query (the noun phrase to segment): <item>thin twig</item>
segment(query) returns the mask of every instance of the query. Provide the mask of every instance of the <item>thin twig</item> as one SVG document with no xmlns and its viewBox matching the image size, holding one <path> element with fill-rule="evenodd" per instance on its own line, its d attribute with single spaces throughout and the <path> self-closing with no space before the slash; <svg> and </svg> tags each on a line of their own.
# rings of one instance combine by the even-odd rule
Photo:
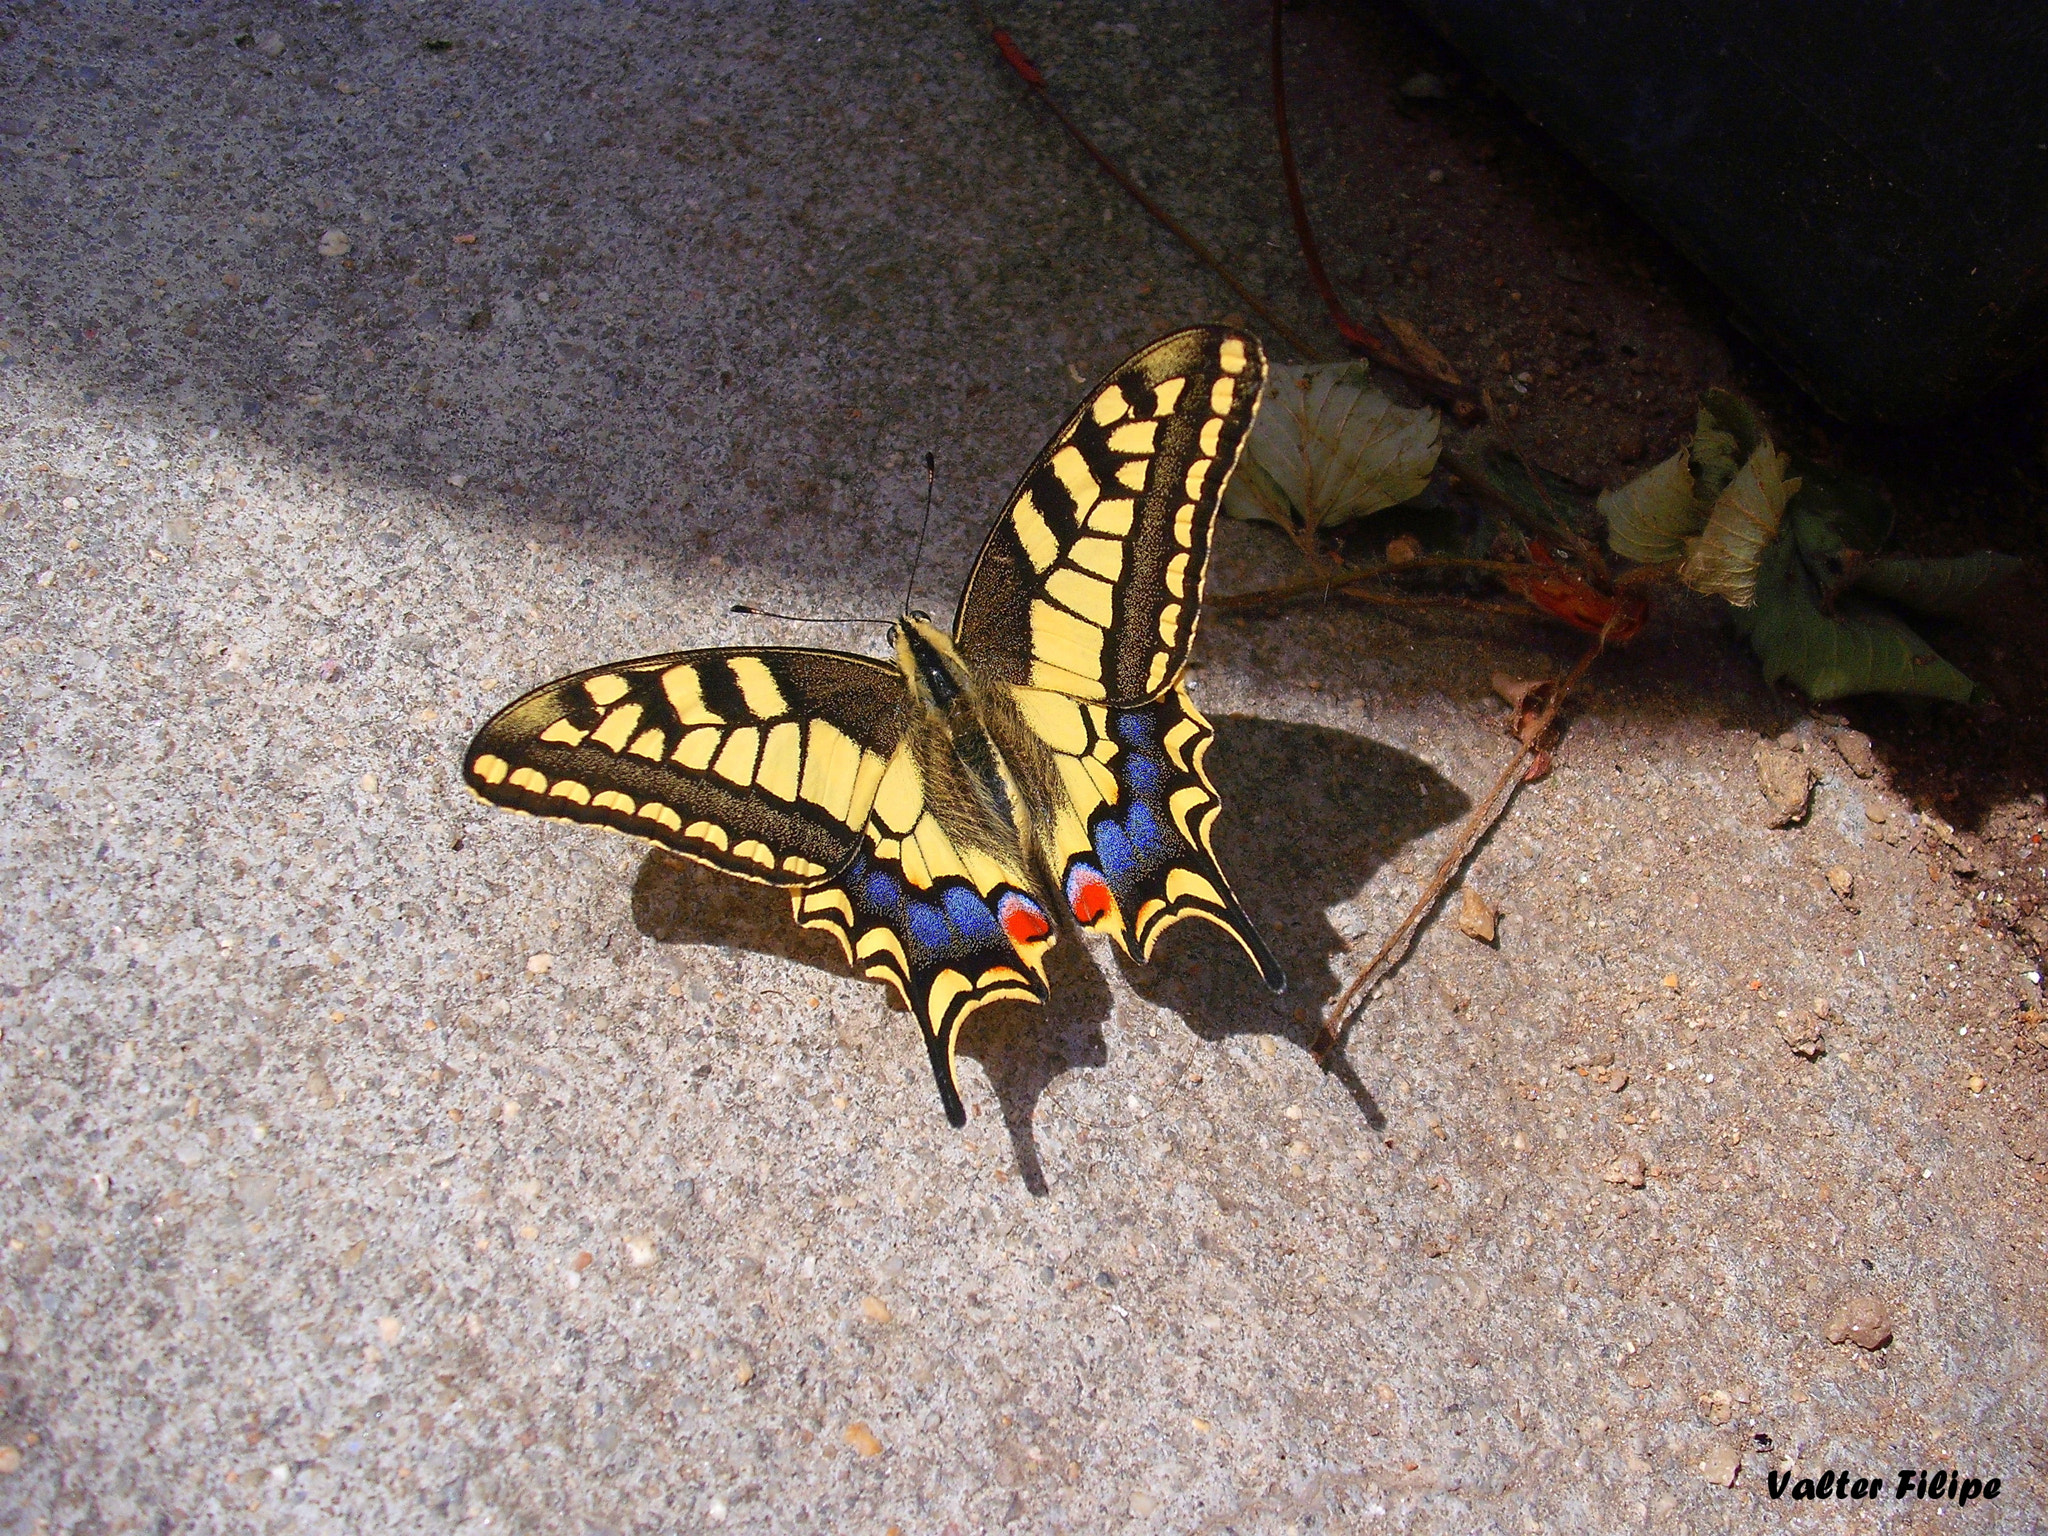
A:
<svg viewBox="0 0 2048 1536">
<path fill-rule="evenodd" d="M 1348 589 L 1360 582 L 1389 574 L 1448 569 L 1479 571 L 1495 574 L 1527 572 L 1531 567 L 1517 562 L 1484 560 L 1444 556 L 1424 556 L 1399 564 L 1387 562 L 1364 566 L 1338 567 L 1324 574 L 1265 589 L 1209 598 L 1209 606 L 1227 608 L 1263 606 L 1312 594 Z"/>
<path fill-rule="evenodd" d="M 1294 155 L 1287 108 L 1284 39 L 1283 0 L 1273 0 L 1271 30 L 1271 69 L 1274 121 L 1283 178 L 1293 224 L 1307 272 L 1341 337 L 1377 364 L 1403 375 L 1429 396 L 1453 404 L 1472 400 L 1472 392 L 1463 386 L 1453 386 L 1417 364 L 1354 320 L 1323 266 L 1312 229 Z"/>
<path fill-rule="evenodd" d="M 1357 1001 L 1387 976 L 1405 958 L 1428 915 L 1434 910 L 1460 867 L 1507 810 L 1523 777 L 1524 765 L 1546 739 L 1568 694 L 1605 648 L 1605 636 L 1598 637 L 1569 672 L 1551 690 L 1550 697 L 1512 757 L 1478 805 L 1469 814 L 1451 848 L 1434 871 L 1417 900 L 1371 960 L 1353 979 L 1327 1014 L 1312 1051 L 1319 1064 L 1341 1046 Z"/>
<path fill-rule="evenodd" d="M 1310 280 L 1320 294 L 1339 333 L 1348 342 L 1365 348 L 1377 340 L 1352 318 L 1325 271 L 1312 230 L 1296 166 L 1287 114 L 1283 16 L 1285 0 L 1273 0 L 1271 15 L 1271 62 L 1273 113 L 1285 188 L 1298 243 Z"/>
<path fill-rule="evenodd" d="M 1278 316 L 1186 228 L 1090 139 L 1050 95 L 1041 72 L 1006 31 L 997 25 L 978 3 L 972 6 L 1004 60 L 1049 111 L 1058 123 L 1115 183 L 1225 283 L 1274 333 L 1306 361 L 1320 361 L 1321 352 Z"/>
</svg>

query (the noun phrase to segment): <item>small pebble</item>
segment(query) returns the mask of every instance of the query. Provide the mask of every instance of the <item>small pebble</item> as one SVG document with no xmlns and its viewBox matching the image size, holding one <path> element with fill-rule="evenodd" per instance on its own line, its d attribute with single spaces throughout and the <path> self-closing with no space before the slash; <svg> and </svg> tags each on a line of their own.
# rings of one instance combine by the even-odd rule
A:
<svg viewBox="0 0 2048 1536">
<path fill-rule="evenodd" d="M 844 1440 L 863 1458 L 872 1458 L 880 1455 L 883 1450 L 882 1442 L 864 1422 L 856 1421 L 847 1426 L 844 1432 Z"/>
<path fill-rule="evenodd" d="M 860 1306 L 861 1313 L 869 1322 L 880 1325 L 890 1323 L 892 1314 L 886 1303 L 879 1296 L 869 1295 L 862 1299 Z"/>
<path fill-rule="evenodd" d="M 1811 1012 L 1794 1013 L 1782 1010 L 1779 1017 L 1779 1028 L 1786 1043 L 1794 1053 L 1810 1060 L 1818 1056 L 1823 1048 L 1824 1040 L 1821 1017 Z"/>
<path fill-rule="evenodd" d="M 1830 887 L 1838 897 L 1846 902 L 1854 896 L 1854 878 L 1852 872 L 1843 866 L 1835 866 L 1827 871 L 1826 878 Z"/>
<path fill-rule="evenodd" d="M 1403 82 L 1400 88 L 1401 95 L 1412 100 L 1438 100 L 1448 97 L 1448 84 L 1438 75 L 1427 71 L 1416 73 Z"/>
<path fill-rule="evenodd" d="M 387 1345 L 395 1344 L 400 1337 L 402 1326 L 399 1320 L 394 1317 L 387 1316 L 378 1319 L 376 1324 L 380 1339 Z"/>
<path fill-rule="evenodd" d="M 1826 1332 L 1827 1342 L 1836 1345 L 1847 1342 L 1867 1351 L 1874 1351 L 1886 1347 L 1894 1336 L 1886 1308 L 1877 1298 L 1864 1295 L 1850 1298 L 1836 1312 L 1829 1322 Z"/>
<path fill-rule="evenodd" d="M 733 1370 L 733 1378 L 737 1386 L 745 1387 L 753 1380 L 755 1373 L 754 1367 L 750 1361 L 742 1359 Z"/>
<path fill-rule="evenodd" d="M 273 30 L 268 30 L 256 34 L 255 47 L 257 52 L 267 57 L 274 58 L 279 57 L 285 49 L 285 42 L 280 33 Z"/>
<path fill-rule="evenodd" d="M 352 240 L 343 230 L 330 228 L 319 237 L 317 249 L 321 256 L 331 258 L 345 256 L 352 250 Z"/>
<path fill-rule="evenodd" d="M 1803 820 L 1808 811 L 1815 774 L 1803 751 L 1785 746 L 1782 737 L 1780 743 L 1758 742 L 1754 755 L 1759 787 L 1770 808 L 1770 827 L 1786 827 Z"/>
<path fill-rule="evenodd" d="M 1717 1486 L 1732 1487 L 1737 1481 L 1741 1468 L 1741 1453 L 1734 1445 L 1722 1444 L 1714 1447 L 1698 1465 L 1700 1473 L 1706 1481 Z"/>
<path fill-rule="evenodd" d="M 589 1268 L 594 1262 L 594 1255 L 588 1251 L 579 1251 L 569 1262 L 569 1267 L 573 1272 L 580 1274 Z"/>
<path fill-rule="evenodd" d="M 1411 534 L 1402 534 L 1390 541 L 1385 548 L 1384 557 L 1386 563 L 1395 566 L 1405 566 L 1423 558 L 1426 551 L 1420 540 Z"/>
<path fill-rule="evenodd" d="M 1645 1160 L 1640 1154 L 1628 1153 L 1615 1158 L 1608 1166 L 1603 1174 L 1603 1180 L 1610 1184 L 1638 1189 L 1644 1187 L 1646 1170 Z"/>
<path fill-rule="evenodd" d="M 643 1268 L 653 1265 L 657 1255 L 657 1248 L 653 1239 L 647 1235 L 637 1234 L 625 1238 L 624 1245 L 629 1265 L 636 1268 Z"/>
<path fill-rule="evenodd" d="M 1705 1396 L 1703 1403 L 1704 1412 L 1709 1422 L 1718 1426 L 1728 1424 L 1733 1417 L 1734 1403 L 1732 1395 L 1726 1389 L 1716 1389 Z"/>
<path fill-rule="evenodd" d="M 1987 1085 L 1986 1080 L 1980 1074 L 1972 1073 L 1966 1081 L 1966 1085 L 1972 1094 L 1981 1094 Z"/>
<path fill-rule="evenodd" d="M 1875 776 L 1878 766 L 1870 738 L 1863 732 L 1841 728 L 1833 733 L 1831 739 L 1838 753 L 1859 778 L 1869 779 Z"/>
<path fill-rule="evenodd" d="M 1430 185 L 1441 185 L 1445 179 L 1445 173 L 1439 168 L 1431 168 L 1426 175 L 1426 180 Z"/>
<path fill-rule="evenodd" d="M 10 1475 L 18 1471 L 22 1464 L 23 1459 L 21 1451 L 16 1447 L 9 1445 L 0 1445 L 0 1476 Z"/>
<path fill-rule="evenodd" d="M 526 969 L 530 974 L 539 975 L 546 974 L 552 969 L 553 957 L 547 953 L 536 953 L 530 957 L 526 964 Z"/>
<path fill-rule="evenodd" d="M 377 776 L 373 773 L 365 773 L 360 780 L 360 789 L 367 794 L 373 794 L 378 791 L 379 783 Z"/>
<path fill-rule="evenodd" d="M 1496 943 L 1498 911 L 1488 900 L 1472 887 L 1463 887 L 1457 927 L 1467 936 L 1485 944 Z"/>
<path fill-rule="evenodd" d="M 1155 1512 L 1159 1506 L 1157 1500 L 1147 1492 L 1139 1491 L 1132 1494 L 1130 1501 L 1130 1509 L 1133 1516 L 1142 1518 Z"/>
<path fill-rule="evenodd" d="M 314 670 L 316 678 L 323 683 L 334 683 L 341 678 L 345 670 L 343 664 L 334 658 L 326 658 L 318 662 Z"/>
</svg>

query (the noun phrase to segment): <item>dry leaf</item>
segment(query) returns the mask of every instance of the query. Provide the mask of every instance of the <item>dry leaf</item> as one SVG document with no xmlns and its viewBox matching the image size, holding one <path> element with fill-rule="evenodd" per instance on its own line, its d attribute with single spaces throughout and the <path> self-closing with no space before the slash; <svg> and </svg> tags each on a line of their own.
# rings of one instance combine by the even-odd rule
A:
<svg viewBox="0 0 2048 1536">
<path fill-rule="evenodd" d="M 1721 596 L 1738 608 L 1750 608 L 1756 603 L 1757 572 L 1766 548 L 1776 538 L 1788 498 L 1798 490 L 1802 480 L 1783 476 L 1790 458 L 1777 452 L 1767 437 L 1716 499 L 1705 528 L 1693 546 L 1680 572 L 1681 581 L 1698 592 Z"/>
<path fill-rule="evenodd" d="M 1407 359 L 1418 369 L 1435 380 L 1452 388 L 1462 388 L 1462 381 L 1444 354 L 1430 342 L 1422 332 L 1410 322 L 1381 312 L 1379 318 L 1387 330 L 1393 335 Z"/>
<path fill-rule="evenodd" d="M 1302 541 L 1310 541 L 1317 530 L 1409 500 L 1426 488 L 1439 454 L 1440 421 L 1433 409 L 1405 409 L 1368 385 L 1363 364 L 1334 364 L 1309 367 L 1272 367 L 1244 457 L 1225 491 L 1224 510 L 1237 517 L 1274 523 Z"/>
<path fill-rule="evenodd" d="M 1683 450 L 1619 488 L 1601 493 L 1595 505 L 1609 527 L 1609 545 L 1622 557 L 1645 564 L 1659 564 L 1684 558 L 1690 537 L 1698 531 L 1701 518 L 1695 503 L 1695 482 L 1687 450 Z"/>
</svg>

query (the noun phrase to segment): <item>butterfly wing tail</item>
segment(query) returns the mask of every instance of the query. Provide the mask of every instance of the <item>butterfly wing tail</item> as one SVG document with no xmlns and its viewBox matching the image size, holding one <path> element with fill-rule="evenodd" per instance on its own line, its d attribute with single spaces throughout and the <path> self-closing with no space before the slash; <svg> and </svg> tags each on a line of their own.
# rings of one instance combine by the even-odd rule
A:
<svg viewBox="0 0 2048 1536">
<path fill-rule="evenodd" d="M 889 983 L 919 1022 L 946 1117 L 954 1127 L 964 1126 L 967 1113 L 957 1085 L 955 1054 L 960 1029 L 975 1010 L 1006 998 L 1042 1003 L 1048 994 L 1041 957 L 1053 940 L 1053 924 L 1036 901 L 1011 882 L 974 875 L 947 877 L 920 888 L 906 878 L 901 863 L 867 850 L 842 875 L 822 887 L 795 895 L 795 916 L 801 924 L 834 932 L 853 966 L 863 974 Z"/>
</svg>

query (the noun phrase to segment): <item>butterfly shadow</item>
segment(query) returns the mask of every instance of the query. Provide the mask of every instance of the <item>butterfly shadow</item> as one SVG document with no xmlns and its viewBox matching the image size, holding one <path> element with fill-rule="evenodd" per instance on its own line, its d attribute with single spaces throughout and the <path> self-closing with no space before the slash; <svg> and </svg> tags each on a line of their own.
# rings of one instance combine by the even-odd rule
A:
<svg viewBox="0 0 2048 1536">
<path fill-rule="evenodd" d="M 1036 1104 L 1050 1084 L 1069 1069 L 1104 1066 L 1109 1056 L 1102 1031 L 1113 1004 L 1107 985 L 1079 943 L 1057 943 L 1046 957 L 1051 995 L 1045 1008 L 1001 1002 L 976 1013 L 963 1031 L 958 1054 L 980 1062 L 996 1094 L 1024 1184 L 1034 1195 L 1050 1191 L 1032 1130 Z M 779 890 L 743 882 L 658 849 L 644 859 L 632 889 L 634 924 L 643 935 L 665 944 L 700 944 L 749 950 L 843 976 L 852 974 L 837 943 L 826 933 L 800 928 L 792 921 L 788 896 Z M 873 996 L 895 1013 L 905 1012 L 888 989 L 873 984 Z M 934 1116 L 938 1111 L 936 1093 L 929 1095 Z M 903 1026 L 916 1034 L 906 1015 Z"/>
<path fill-rule="evenodd" d="M 1145 999 L 1178 1014 L 1206 1041 L 1242 1034 L 1272 1035 L 1308 1049 L 1339 986 L 1329 963 L 1347 948 L 1323 910 L 1350 898 L 1399 849 L 1466 811 L 1468 799 L 1426 764 L 1392 747 L 1328 727 L 1223 715 L 1206 765 L 1224 803 L 1214 834 L 1218 858 L 1243 904 L 1289 975 L 1289 992 L 1273 996 L 1233 941 L 1205 923 L 1185 922 L 1166 935 L 1152 965 L 1122 965 L 1127 981 Z M 1035 1196 L 1049 1191 L 1033 1128 L 1037 1104 L 1051 1084 L 1069 1070 L 1104 1066 L 1109 1058 L 1103 1031 L 1114 1001 L 1086 948 L 1068 937 L 1046 956 L 1051 995 L 1044 1009 L 1002 1002 L 977 1012 L 962 1031 L 960 1055 L 980 1062 L 997 1097 L 1022 1180 Z M 633 917 L 638 930 L 661 943 L 693 943 L 750 950 L 844 976 L 851 972 L 832 937 L 793 924 L 787 896 L 656 850 L 644 860 L 633 888 Z M 1340 1054 L 1330 1064 L 1370 1125 L 1380 1129 L 1386 1120 L 1371 1092 Z"/>
<path fill-rule="evenodd" d="M 1470 799 L 1427 764 L 1391 746 L 1327 727 L 1243 716 L 1220 716 L 1206 767 L 1223 801 L 1212 835 L 1218 859 L 1241 902 L 1287 973 L 1288 992 L 1271 994 L 1232 938 L 1205 922 L 1185 921 L 1162 937 L 1152 965 L 1122 963 L 1126 980 L 1145 999 L 1179 1014 L 1199 1038 L 1212 1041 L 1243 1034 L 1270 1035 L 1310 1050 L 1341 983 L 1330 962 L 1350 948 L 1331 923 L 1325 909 L 1350 899 L 1400 849 L 1468 811 Z M 1376 1132 L 1386 1119 L 1372 1093 L 1341 1053 L 1333 1053 L 1328 1065 Z"/>
</svg>

